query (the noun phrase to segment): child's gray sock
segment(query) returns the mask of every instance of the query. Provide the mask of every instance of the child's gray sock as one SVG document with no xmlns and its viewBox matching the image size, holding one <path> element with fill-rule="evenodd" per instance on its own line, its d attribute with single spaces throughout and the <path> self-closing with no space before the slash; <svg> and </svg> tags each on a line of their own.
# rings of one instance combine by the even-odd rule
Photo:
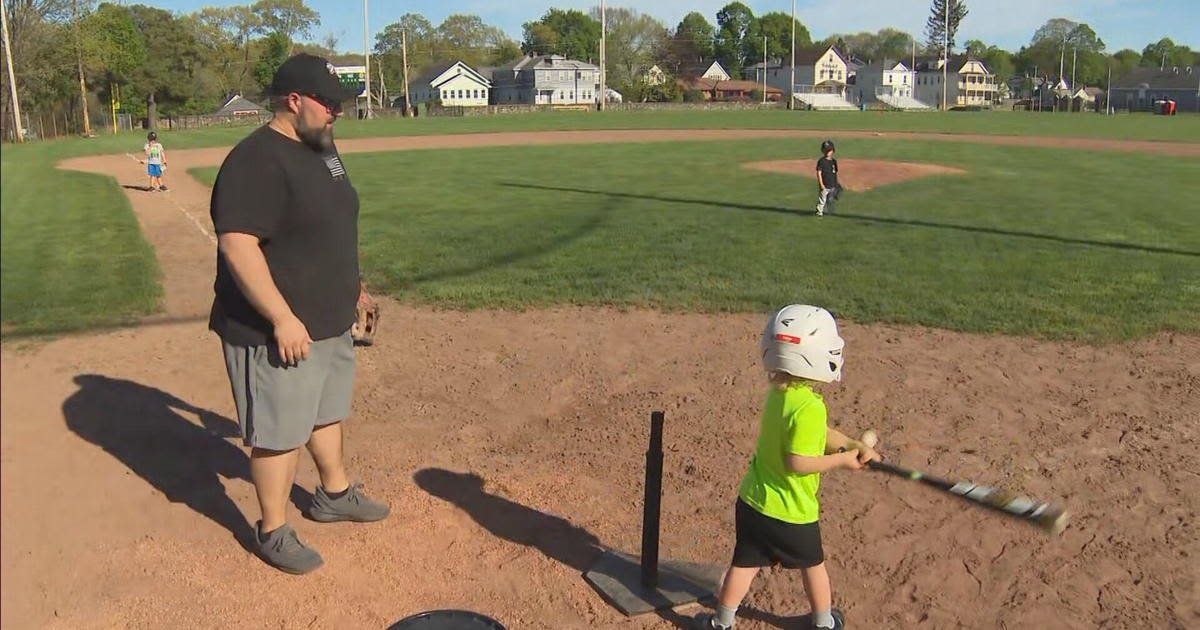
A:
<svg viewBox="0 0 1200 630">
<path fill-rule="evenodd" d="M 814 628 L 822 628 L 831 629 L 835 627 L 835 621 L 830 608 L 829 610 L 819 611 L 814 611 L 812 618 Z"/>
<path fill-rule="evenodd" d="M 733 628 L 735 621 L 735 617 L 737 609 L 737 606 L 731 608 L 718 604 L 716 608 L 715 622 L 724 628 Z"/>
</svg>

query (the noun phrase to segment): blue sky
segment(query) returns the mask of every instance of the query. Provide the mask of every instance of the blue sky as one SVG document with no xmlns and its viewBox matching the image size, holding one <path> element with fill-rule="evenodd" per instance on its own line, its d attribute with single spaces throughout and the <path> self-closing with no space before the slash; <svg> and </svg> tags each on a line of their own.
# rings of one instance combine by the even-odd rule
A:
<svg viewBox="0 0 1200 630">
<path fill-rule="evenodd" d="M 1049 18 L 1064 17 L 1090 24 L 1112 52 L 1126 47 L 1140 51 L 1146 44 L 1165 36 L 1195 49 L 1200 48 L 1200 0 L 966 0 L 970 12 L 960 28 L 960 41 L 976 38 L 1013 50 L 1028 43 L 1034 31 Z M 370 0 L 371 35 L 406 12 L 422 13 L 436 25 L 450 13 L 475 14 L 507 31 L 515 39 L 520 40 L 522 23 L 539 18 L 549 6 L 585 9 L 599 4 L 599 0 Z M 855 32 L 891 26 L 921 36 L 929 9 L 930 0 L 797 0 L 797 15 L 816 39 L 835 32 Z M 363 35 L 361 0 L 306 0 L 323 17 L 317 40 L 331 34 L 339 38 L 339 50 L 362 51 Z M 613 0 L 612 5 L 630 7 L 651 14 L 673 27 L 688 11 L 698 10 L 715 23 L 715 12 L 729 0 Z M 205 5 L 250 4 L 253 0 L 141 0 L 146 4 L 187 13 Z M 791 0 L 744 0 L 757 14 L 773 11 L 790 12 Z"/>
</svg>

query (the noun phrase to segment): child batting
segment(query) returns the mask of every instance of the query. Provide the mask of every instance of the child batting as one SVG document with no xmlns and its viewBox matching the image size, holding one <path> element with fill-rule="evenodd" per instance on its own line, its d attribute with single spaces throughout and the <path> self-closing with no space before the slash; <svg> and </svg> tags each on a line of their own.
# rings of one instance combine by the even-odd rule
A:
<svg viewBox="0 0 1200 630">
<path fill-rule="evenodd" d="M 741 484 L 735 510 L 736 540 L 732 561 L 718 592 L 716 613 L 697 616 L 696 627 L 708 630 L 728 630 L 734 628 L 736 612 L 760 568 L 777 565 L 800 571 L 812 614 L 812 629 L 842 630 L 845 616 L 832 607 L 832 592 L 824 561 L 819 523 L 820 509 L 818 494 L 821 473 L 839 469 L 862 470 L 869 461 L 881 459 L 876 450 L 827 426 L 827 408 L 813 385 L 841 380 L 843 342 L 831 313 L 819 307 L 791 304 L 772 315 L 761 339 L 762 362 L 771 384 L 762 418 L 756 453 Z"/>
</svg>

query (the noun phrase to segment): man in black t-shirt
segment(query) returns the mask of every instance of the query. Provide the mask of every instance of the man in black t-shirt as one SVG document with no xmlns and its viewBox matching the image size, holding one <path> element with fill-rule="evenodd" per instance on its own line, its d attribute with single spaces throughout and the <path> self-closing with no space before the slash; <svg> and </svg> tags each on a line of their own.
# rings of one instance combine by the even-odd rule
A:
<svg viewBox="0 0 1200 630">
<path fill-rule="evenodd" d="M 343 465 L 341 422 L 349 417 L 353 389 L 355 358 L 350 333 L 360 289 L 358 261 L 358 198 L 333 142 L 332 130 L 344 100 L 353 97 L 340 83 L 331 63 L 319 57 L 300 53 L 279 66 L 271 87 L 274 117 L 238 144 L 222 163 L 211 199 L 211 217 L 219 237 L 214 301 L 209 325 L 220 337 L 245 443 L 251 450 L 251 472 L 262 514 L 255 531 L 254 550 L 270 565 L 289 573 L 308 573 L 324 563 L 319 553 L 303 544 L 286 521 L 286 506 L 295 476 L 300 446 L 308 446 L 321 478 L 308 516 L 316 521 L 374 521 L 387 517 L 390 508 L 365 496 L 361 484 L 350 484 Z"/>
<path fill-rule="evenodd" d="M 820 216 L 833 212 L 836 199 L 840 193 L 841 188 L 838 182 L 838 165 L 833 156 L 835 151 L 834 143 L 830 140 L 825 140 L 821 146 L 822 157 L 818 160 L 816 168 L 819 187 L 819 192 L 816 210 L 816 215 Z"/>
</svg>

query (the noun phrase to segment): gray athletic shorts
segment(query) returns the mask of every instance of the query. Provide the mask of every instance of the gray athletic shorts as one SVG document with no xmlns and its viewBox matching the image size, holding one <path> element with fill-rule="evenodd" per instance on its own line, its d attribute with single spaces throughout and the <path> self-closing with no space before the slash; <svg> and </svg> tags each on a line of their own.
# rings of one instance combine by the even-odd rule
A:
<svg viewBox="0 0 1200 630">
<path fill-rule="evenodd" d="M 295 449 L 306 444 L 315 428 L 347 419 L 350 415 L 355 371 L 355 356 L 350 330 L 340 336 L 314 342 L 310 347 L 309 357 L 292 366 L 283 366 L 276 346 L 234 346 L 222 340 L 225 360 L 245 444 L 250 447 L 283 451 Z"/>
</svg>

